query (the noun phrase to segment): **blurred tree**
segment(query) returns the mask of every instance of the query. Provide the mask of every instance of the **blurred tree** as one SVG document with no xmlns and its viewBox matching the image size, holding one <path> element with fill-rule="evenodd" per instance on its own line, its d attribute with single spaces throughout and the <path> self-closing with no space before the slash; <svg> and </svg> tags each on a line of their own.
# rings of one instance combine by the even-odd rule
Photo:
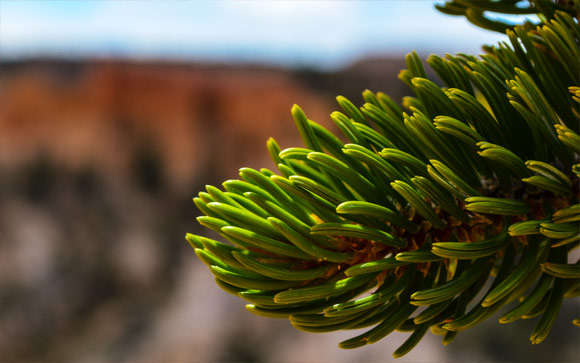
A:
<svg viewBox="0 0 580 363">
<path fill-rule="evenodd" d="M 57 167 L 51 159 L 45 155 L 47 153 L 40 153 L 37 157 L 24 168 L 22 174 L 21 174 L 23 193 L 30 201 L 37 203 L 44 202 L 49 196 L 55 187 L 57 176 Z"/>
<path fill-rule="evenodd" d="M 136 150 L 133 155 L 132 169 L 135 182 L 144 191 L 150 193 L 156 193 L 161 191 L 165 186 L 163 160 L 160 154 L 155 148 L 152 143 L 148 143 L 144 142 Z"/>
</svg>

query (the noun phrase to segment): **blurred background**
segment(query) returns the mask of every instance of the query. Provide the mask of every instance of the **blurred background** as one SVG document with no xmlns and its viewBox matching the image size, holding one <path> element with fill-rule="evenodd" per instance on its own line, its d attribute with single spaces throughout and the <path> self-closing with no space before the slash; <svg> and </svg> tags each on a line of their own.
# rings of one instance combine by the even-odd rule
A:
<svg viewBox="0 0 580 363">
<path fill-rule="evenodd" d="M 272 135 L 284 148 L 300 144 L 289 110 L 295 102 L 313 119 L 332 129 L 328 114 L 338 108 L 333 98 L 340 93 L 360 105 L 362 90 L 383 91 L 399 101 L 408 91 L 395 75 L 404 67 L 404 54 L 415 49 L 423 59 L 430 53 L 478 53 L 481 45 L 504 39 L 501 35 L 479 30 L 462 19 L 438 14 L 430 1 L 0 1 L 0 167 L 2 172 L 0 214 L 0 362 L 151 362 L 158 361 L 189 362 L 235 361 L 298 362 L 387 362 L 407 335 L 394 334 L 374 345 L 351 351 L 338 350 L 337 343 L 358 333 L 354 331 L 317 335 L 295 331 L 286 320 L 265 319 L 245 312 L 244 302 L 220 290 L 184 238 L 186 232 L 204 234 L 194 219 L 199 214 L 191 200 L 207 184 L 218 185 L 228 178 L 236 178 L 239 167 L 273 167 L 265 148 L 266 139 Z M 493 319 L 458 336 L 448 348 L 441 345 L 437 336 L 429 334 L 413 352 L 399 361 L 412 362 L 532 361 L 571 362 L 580 358 L 579 333 L 569 321 L 578 314 L 578 301 L 568 301 L 548 339 L 539 346 L 531 346 L 527 338 L 536 321 L 524 321 L 503 327 Z"/>
</svg>

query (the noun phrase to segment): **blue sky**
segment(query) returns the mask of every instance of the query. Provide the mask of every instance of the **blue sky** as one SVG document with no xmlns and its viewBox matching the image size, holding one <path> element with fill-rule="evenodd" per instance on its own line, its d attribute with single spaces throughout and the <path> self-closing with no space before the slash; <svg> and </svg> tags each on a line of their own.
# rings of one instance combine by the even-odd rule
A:
<svg viewBox="0 0 580 363">
<path fill-rule="evenodd" d="M 305 65 L 327 68 L 340 67 L 366 55 L 403 54 L 415 49 L 421 53 L 478 53 L 482 43 L 494 43 L 505 38 L 501 34 L 480 30 L 462 18 L 443 15 L 434 9 L 435 1 L 422 0 L 346 1 L 203 1 L 95 1 L 67 0 L 63 1 L 39 0 L 18 1 L 2 0 L 0 4 L 0 52 L 4 58 L 40 55 L 75 57 L 82 56 L 103 57 L 118 56 L 132 58 L 187 59 L 206 61 L 256 62 L 283 65 Z"/>
</svg>

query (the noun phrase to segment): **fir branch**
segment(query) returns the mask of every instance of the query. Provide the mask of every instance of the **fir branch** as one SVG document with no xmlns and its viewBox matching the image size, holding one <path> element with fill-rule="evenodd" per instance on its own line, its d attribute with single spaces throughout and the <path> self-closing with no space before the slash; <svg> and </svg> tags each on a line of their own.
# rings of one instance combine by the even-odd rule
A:
<svg viewBox="0 0 580 363">
<path fill-rule="evenodd" d="M 393 355 L 399 358 L 416 346 L 430 327 L 448 345 L 458 333 L 479 323 L 518 298 L 521 302 L 500 317 L 501 324 L 542 315 L 530 338 L 535 345 L 547 337 L 564 298 L 578 297 L 579 265 L 567 262 L 569 252 L 580 245 L 580 124 L 579 1 L 453 0 L 438 8 L 451 15 L 462 15 L 479 26 L 507 32 L 507 41 L 486 48 L 481 58 L 465 55 L 430 56 L 427 61 L 447 86 L 439 89 L 428 77 L 416 52 L 406 56 L 407 68 L 398 75 L 417 95 L 403 100 L 403 109 L 385 94 L 363 91 L 364 105 L 359 108 L 341 95 L 336 99 L 343 112 L 334 112 L 330 117 L 348 143 L 308 118 L 300 107 L 294 106 L 291 113 L 305 146 L 283 149 L 271 138 L 266 146 L 281 175 L 268 170 L 240 169 L 240 179 L 223 182 L 224 191 L 210 185 L 193 200 L 203 214 L 197 221 L 229 240 L 230 244 L 189 234 L 185 237 L 201 260 L 208 265 L 220 288 L 249 302 L 247 310 L 261 316 L 289 319 L 300 330 L 315 332 L 372 327 L 369 331 L 339 344 L 341 348 L 350 349 L 378 341 L 395 330 L 411 332 L 408 339 Z M 485 12 L 539 15 L 540 24 L 513 25 L 486 17 Z M 487 284 L 492 283 L 477 305 L 467 309 L 469 303 Z M 415 315 L 416 306 L 427 307 Z"/>
</svg>

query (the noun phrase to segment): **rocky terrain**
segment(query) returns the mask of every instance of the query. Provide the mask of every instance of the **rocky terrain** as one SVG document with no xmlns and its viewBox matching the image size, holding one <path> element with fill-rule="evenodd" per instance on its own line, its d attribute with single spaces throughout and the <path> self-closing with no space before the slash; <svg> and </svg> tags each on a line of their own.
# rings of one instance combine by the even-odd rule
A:
<svg viewBox="0 0 580 363">
<path fill-rule="evenodd" d="M 368 348 L 347 352 L 338 350 L 335 343 L 357 332 L 316 335 L 296 332 L 287 321 L 259 318 L 244 311 L 243 302 L 221 291 L 183 238 L 186 232 L 201 233 L 193 217 L 199 215 L 190 199 L 207 184 L 217 184 L 236 175 L 241 166 L 274 168 L 265 151 L 265 141 L 272 135 L 284 148 L 301 143 L 289 113 L 292 103 L 300 104 L 309 117 L 332 129 L 328 114 L 337 108 L 333 97 L 341 93 L 359 104 L 361 90 L 384 91 L 399 100 L 407 90 L 395 77 L 404 64 L 402 59 L 374 59 L 364 60 L 344 70 L 329 73 L 305 68 L 292 70 L 253 65 L 227 65 L 121 60 L 32 60 L 1 63 L 0 136 L 0 167 L 2 172 L 0 268 L 0 362 L 211 361 L 385 361 L 406 337 L 401 334 Z M 465 341 L 476 341 L 474 345 L 457 344 L 452 357 L 470 360 L 493 360 L 494 345 L 522 341 L 528 352 L 501 353 L 512 360 L 526 356 L 531 361 L 541 361 L 546 357 L 567 359 L 578 356 L 577 336 L 555 327 L 550 340 L 540 347 L 527 346 L 526 336 L 517 332 L 500 338 L 476 332 L 465 333 Z M 440 361 L 449 359 L 435 336 L 429 336 L 409 358 L 414 361 Z M 561 320 L 562 326 L 569 326 L 568 318 Z"/>
</svg>

